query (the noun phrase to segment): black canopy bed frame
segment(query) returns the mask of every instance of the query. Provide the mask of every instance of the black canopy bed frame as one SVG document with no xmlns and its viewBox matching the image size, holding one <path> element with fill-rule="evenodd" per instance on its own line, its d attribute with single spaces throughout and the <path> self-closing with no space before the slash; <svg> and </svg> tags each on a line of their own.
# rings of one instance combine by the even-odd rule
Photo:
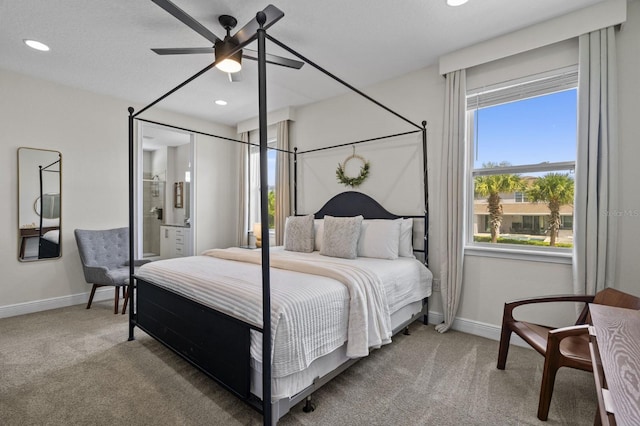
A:
<svg viewBox="0 0 640 426">
<path fill-rule="evenodd" d="M 44 202 L 45 196 L 43 187 L 44 173 L 55 173 L 60 174 L 60 170 L 59 166 L 61 161 L 60 157 L 59 159 L 45 166 L 39 166 L 39 190 L 40 194 L 39 199 L 40 207 L 38 235 L 38 259 L 43 259 L 56 258 L 60 257 L 60 242 L 59 235 L 57 242 L 52 241 L 44 237 L 46 232 L 59 229 L 59 225 L 45 228 L 44 225 Z M 55 204 L 55 199 L 51 201 Z M 58 165 L 57 169 L 53 168 Z"/>
<path fill-rule="evenodd" d="M 262 327 L 258 327 L 189 299 L 167 289 L 157 286 L 134 275 L 135 254 L 134 239 L 135 178 L 134 173 L 134 124 L 136 120 L 160 125 L 248 145 L 259 146 L 260 155 L 261 209 L 261 221 L 267 224 L 267 149 L 267 143 L 266 40 L 269 40 L 336 81 L 414 127 L 412 131 L 299 152 L 278 150 L 293 156 L 294 181 L 294 214 L 297 214 L 297 156 L 312 152 L 385 139 L 420 132 L 422 136 L 424 195 L 425 205 L 424 216 L 399 216 L 389 212 L 371 198 L 359 192 L 349 191 L 339 194 L 325 204 L 314 216 L 321 219 L 326 213 L 336 216 L 350 216 L 360 214 L 369 219 L 424 218 L 424 247 L 413 251 L 423 252 L 425 266 L 428 258 L 428 202 L 426 155 L 426 121 L 418 125 L 365 94 L 267 34 L 264 13 L 259 11 L 256 17 L 259 27 L 256 32 L 233 50 L 228 51 L 229 57 L 253 41 L 257 41 L 258 63 L 259 145 L 252 143 L 140 118 L 139 115 L 212 68 L 225 57 L 217 58 L 214 62 L 135 113 L 133 108 L 129 107 L 129 226 L 131 230 L 129 246 L 130 260 L 130 295 L 132 307 L 129 312 L 129 340 L 134 340 L 134 327 L 138 327 L 181 356 L 263 415 L 264 424 L 273 424 L 292 407 L 304 399 L 308 402 L 310 394 L 358 360 L 351 359 L 332 372 L 316 380 L 311 386 L 284 402 L 280 400 L 272 403 L 271 340 L 271 307 L 269 237 L 267 227 L 262 227 Z M 251 329 L 262 333 L 262 400 L 250 393 L 250 335 Z M 422 316 L 427 324 L 428 305 L 424 299 L 422 311 L 394 330 L 394 334 Z"/>
</svg>

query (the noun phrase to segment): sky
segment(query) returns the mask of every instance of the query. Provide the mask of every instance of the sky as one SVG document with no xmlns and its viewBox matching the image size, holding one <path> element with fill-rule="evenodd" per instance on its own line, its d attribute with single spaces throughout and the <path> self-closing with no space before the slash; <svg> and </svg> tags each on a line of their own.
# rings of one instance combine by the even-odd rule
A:
<svg viewBox="0 0 640 426">
<path fill-rule="evenodd" d="M 474 156 L 474 168 L 480 168 L 487 162 L 500 163 L 505 161 L 513 165 L 537 164 L 543 162 L 552 162 L 575 161 L 576 156 L 577 108 L 577 89 L 565 91 L 481 109 L 476 112 L 476 128 L 478 132 Z"/>
<path fill-rule="evenodd" d="M 276 159 L 277 151 L 273 150 L 268 150 L 267 160 L 268 174 L 268 187 L 275 186 L 275 179 Z"/>
</svg>

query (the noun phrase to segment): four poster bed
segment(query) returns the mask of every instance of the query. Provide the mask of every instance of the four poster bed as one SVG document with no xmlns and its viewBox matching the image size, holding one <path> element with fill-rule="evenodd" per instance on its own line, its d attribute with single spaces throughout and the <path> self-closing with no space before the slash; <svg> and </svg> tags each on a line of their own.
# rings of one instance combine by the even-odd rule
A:
<svg viewBox="0 0 640 426">
<path fill-rule="evenodd" d="M 59 239 L 60 225 L 60 193 L 58 184 L 58 192 L 54 193 L 44 193 L 44 173 L 52 173 L 57 174 L 57 181 L 60 182 L 60 158 L 51 164 L 44 166 L 39 166 L 39 196 L 38 200 L 39 204 L 38 251 L 38 259 L 56 258 L 60 256 L 60 243 Z"/>
<path fill-rule="evenodd" d="M 420 216 L 402 216 L 391 213 L 366 194 L 350 191 L 336 195 L 314 214 L 298 215 L 297 207 L 297 158 L 306 152 L 288 152 L 294 159 L 294 215 L 287 219 L 284 247 L 269 247 L 268 229 L 262 229 L 263 248 L 255 250 L 238 248 L 209 250 L 197 256 L 152 262 L 130 273 L 132 307 L 129 319 L 129 340 L 134 339 L 134 328 L 138 327 L 171 349 L 263 414 L 264 424 L 272 424 L 316 390 L 373 349 L 390 342 L 392 336 L 420 318 L 428 319 L 427 299 L 431 294 L 431 274 L 426 267 L 428 213 Z M 261 221 L 267 223 L 266 57 L 265 40 L 269 40 L 418 129 L 401 135 L 422 132 L 425 203 L 426 207 L 426 121 L 419 126 L 367 96 L 266 34 L 265 16 L 259 12 L 256 18 L 260 28 L 237 49 L 258 40 L 260 161 L 261 167 Z M 214 66 L 215 62 L 137 113 L 129 107 L 129 130 L 130 228 L 134 230 L 134 120 L 148 121 L 137 116 Z M 398 136 L 390 135 L 321 149 L 327 149 Z M 421 222 L 425 233 L 415 239 L 414 222 Z M 130 235 L 130 265 L 134 264 L 134 231 Z M 413 251 L 424 252 L 424 262 L 415 258 Z M 241 143 L 248 143 L 214 135 L 209 136 Z"/>
</svg>

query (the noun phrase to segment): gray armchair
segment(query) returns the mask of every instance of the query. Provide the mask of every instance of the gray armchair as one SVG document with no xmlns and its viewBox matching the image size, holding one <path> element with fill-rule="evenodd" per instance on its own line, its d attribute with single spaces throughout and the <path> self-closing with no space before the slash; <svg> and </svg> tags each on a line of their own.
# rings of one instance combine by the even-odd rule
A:
<svg viewBox="0 0 640 426">
<path fill-rule="evenodd" d="M 90 308 L 96 289 L 103 286 L 115 286 L 115 296 L 114 313 L 118 313 L 119 307 L 119 295 L 121 287 L 124 299 L 122 314 L 126 312 L 128 300 L 129 266 L 129 227 L 104 230 L 86 230 L 76 229 L 74 232 L 86 282 L 93 285 L 86 309 Z M 134 266 L 139 266 L 149 260 L 137 260 Z"/>
</svg>

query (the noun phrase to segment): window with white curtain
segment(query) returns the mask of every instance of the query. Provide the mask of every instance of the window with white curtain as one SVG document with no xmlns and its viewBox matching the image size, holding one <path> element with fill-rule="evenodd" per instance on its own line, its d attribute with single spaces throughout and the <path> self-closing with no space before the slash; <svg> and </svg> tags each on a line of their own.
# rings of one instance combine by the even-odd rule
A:
<svg viewBox="0 0 640 426">
<path fill-rule="evenodd" d="M 249 222 L 249 229 L 253 230 L 253 224 L 261 222 L 260 213 L 260 158 L 258 146 L 251 146 L 249 156 L 248 166 L 249 198 L 248 202 Z M 276 155 L 277 151 L 274 149 L 268 149 L 267 154 L 268 177 L 269 219 L 269 230 L 273 233 L 274 225 L 275 198 L 276 186 L 276 181 L 275 177 L 276 169 Z M 276 148 L 276 139 L 271 137 L 268 141 L 268 148 Z"/>
<path fill-rule="evenodd" d="M 570 252 L 573 244 L 573 196 L 577 133 L 577 67 L 570 67 L 518 80 L 467 91 L 467 138 L 468 168 L 467 235 L 466 242 L 467 248 L 512 248 L 520 250 Z"/>
</svg>

